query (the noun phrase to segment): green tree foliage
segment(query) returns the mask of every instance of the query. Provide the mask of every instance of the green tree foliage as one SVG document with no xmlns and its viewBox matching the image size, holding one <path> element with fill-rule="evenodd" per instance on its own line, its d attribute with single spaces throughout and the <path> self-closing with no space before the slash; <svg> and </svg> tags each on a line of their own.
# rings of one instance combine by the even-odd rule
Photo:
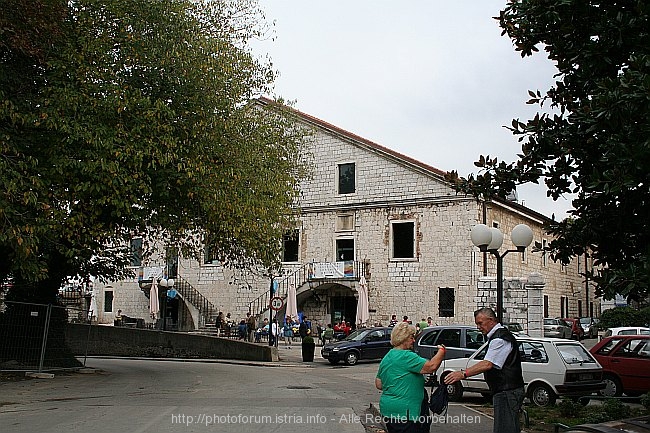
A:
<svg viewBox="0 0 650 433">
<path fill-rule="evenodd" d="M 188 255 L 198 256 L 204 233 L 209 233 L 210 251 L 230 266 L 272 265 L 278 261 L 282 231 L 292 222 L 291 212 L 305 168 L 300 151 L 307 136 L 281 104 L 266 104 L 264 109 L 250 100 L 269 91 L 275 77 L 270 65 L 253 57 L 246 42 L 264 34 L 264 18 L 253 0 L 200 1 L 194 0 L 8 0 L 0 5 L 0 153 L 0 283 L 11 278 L 22 299 L 52 300 L 66 275 L 94 275 L 106 279 L 124 277 L 131 257 L 127 241 L 134 235 L 144 235 L 145 239 L 162 238 Z"/>
<path fill-rule="evenodd" d="M 483 156 L 474 164 L 481 169 L 479 174 L 460 179 L 454 171 L 448 176 L 460 189 L 485 198 L 504 196 L 518 184 L 543 180 L 548 188 L 548 195 L 554 199 L 568 193 L 575 194 L 572 216 L 563 221 L 550 223 L 549 232 L 558 237 L 550 245 L 554 259 L 566 262 L 573 256 L 590 249 L 597 271 L 589 277 L 598 284 L 598 293 L 611 300 L 617 292 L 635 300 L 648 296 L 650 279 L 650 169 L 650 30 L 650 3 L 642 0 L 601 1 L 597 0 L 518 0 L 509 2 L 497 18 L 504 34 L 510 37 L 516 50 L 525 58 L 542 49 L 557 66 L 556 83 L 545 92 L 530 91 L 529 104 L 547 105 L 533 118 L 526 121 L 514 120 L 509 128 L 523 145 L 517 162 L 507 163 Z"/>
<path fill-rule="evenodd" d="M 599 328 L 603 329 L 626 326 L 646 326 L 650 325 L 650 307 L 646 307 L 642 309 L 638 310 L 631 307 L 618 307 L 603 311 L 599 323 Z"/>
</svg>

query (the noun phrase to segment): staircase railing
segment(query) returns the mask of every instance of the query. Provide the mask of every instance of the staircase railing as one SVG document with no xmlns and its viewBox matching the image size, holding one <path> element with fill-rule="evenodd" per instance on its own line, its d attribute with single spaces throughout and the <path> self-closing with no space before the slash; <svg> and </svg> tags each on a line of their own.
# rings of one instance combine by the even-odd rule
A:
<svg viewBox="0 0 650 433">
<path fill-rule="evenodd" d="M 191 304 L 199 311 L 200 317 L 200 322 L 197 327 L 201 327 L 203 326 L 212 319 L 216 312 L 216 307 L 204 296 L 197 290 L 186 280 L 179 276 L 175 277 L 177 282 L 174 287 L 182 296 L 185 300 Z"/>
</svg>

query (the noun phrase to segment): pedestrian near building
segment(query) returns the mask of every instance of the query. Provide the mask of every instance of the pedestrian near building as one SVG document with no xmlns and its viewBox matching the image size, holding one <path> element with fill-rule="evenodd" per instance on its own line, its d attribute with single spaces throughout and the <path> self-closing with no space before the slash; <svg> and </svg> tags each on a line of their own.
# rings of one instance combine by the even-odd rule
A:
<svg viewBox="0 0 650 433">
<path fill-rule="evenodd" d="M 274 318 L 269 330 L 269 346 L 277 346 L 277 341 L 279 328 L 277 318 Z"/>
<path fill-rule="evenodd" d="M 293 338 L 293 336 L 292 321 L 290 317 L 287 317 L 284 325 L 282 331 L 285 344 L 285 346 L 291 346 Z"/>
<path fill-rule="evenodd" d="M 423 317 L 419 323 L 418 322 L 419 326 L 419 332 L 422 332 L 428 325 L 427 321 L 426 321 Z"/>
<path fill-rule="evenodd" d="M 256 329 L 256 323 L 255 316 L 253 316 L 249 311 L 247 314 L 247 327 L 248 341 L 250 342 L 254 342 L 254 337 Z"/>
<path fill-rule="evenodd" d="M 429 413 L 427 393 L 424 387 L 425 380 L 423 374 L 429 374 L 435 372 L 444 358 L 446 350 L 443 346 L 438 346 L 438 350 L 434 357 L 428 360 L 411 351 L 415 340 L 415 328 L 404 321 L 394 326 L 391 336 L 391 344 L 393 348 L 385 355 L 380 364 L 375 380 L 375 387 L 382 391 L 379 404 L 380 412 L 389 433 L 418 433 L 430 432 L 431 418 Z"/>
<path fill-rule="evenodd" d="M 301 338 L 302 339 L 306 337 L 310 328 L 309 324 L 307 320 L 307 317 L 303 316 L 302 321 L 299 326 L 299 334 Z"/>
<path fill-rule="evenodd" d="M 519 418 L 524 396 L 524 383 L 517 341 L 511 332 L 499 323 L 493 310 L 489 308 L 481 308 L 474 313 L 475 321 L 478 328 L 488 339 L 488 350 L 483 360 L 464 371 L 452 372 L 445 377 L 444 384 L 451 384 L 465 378 L 483 373 L 485 379 L 493 396 L 494 418 L 493 433 L 517 433 L 521 431 Z"/>
</svg>

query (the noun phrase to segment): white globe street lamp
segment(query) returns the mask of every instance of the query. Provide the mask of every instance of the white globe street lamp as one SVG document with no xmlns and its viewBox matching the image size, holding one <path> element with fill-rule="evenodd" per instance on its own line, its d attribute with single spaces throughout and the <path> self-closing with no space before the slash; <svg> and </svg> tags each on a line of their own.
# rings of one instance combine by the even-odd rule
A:
<svg viewBox="0 0 650 433">
<path fill-rule="evenodd" d="M 496 313 L 499 321 L 503 321 L 503 258 L 510 252 L 519 252 L 523 254 L 528 246 L 532 243 L 533 237 L 533 233 L 530 227 L 524 224 L 520 224 L 514 227 L 511 233 L 511 239 L 516 248 L 512 250 L 507 250 L 501 254 L 497 251 L 503 245 L 503 233 L 497 228 L 491 228 L 483 224 L 476 224 L 471 231 L 471 239 L 473 244 L 480 249 L 481 252 L 488 252 L 495 256 L 497 261 L 497 309 Z"/>
</svg>

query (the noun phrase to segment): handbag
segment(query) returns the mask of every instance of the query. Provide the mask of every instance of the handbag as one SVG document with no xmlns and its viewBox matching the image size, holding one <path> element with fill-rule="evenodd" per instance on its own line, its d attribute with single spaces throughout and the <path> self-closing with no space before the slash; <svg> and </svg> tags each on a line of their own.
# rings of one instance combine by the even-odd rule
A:
<svg viewBox="0 0 650 433">
<path fill-rule="evenodd" d="M 443 383 L 437 383 L 437 387 L 434 388 L 432 385 L 429 401 L 429 408 L 432 413 L 440 415 L 445 414 L 446 416 L 448 405 L 448 391 L 447 386 Z"/>
<path fill-rule="evenodd" d="M 449 398 L 447 386 L 443 383 L 439 383 L 437 375 L 434 374 L 433 379 L 431 383 L 431 391 L 429 401 L 429 408 L 433 414 L 441 415 L 444 413 L 446 417 L 447 411 Z M 444 368 L 444 358 L 443 360 L 443 370 Z"/>
</svg>

